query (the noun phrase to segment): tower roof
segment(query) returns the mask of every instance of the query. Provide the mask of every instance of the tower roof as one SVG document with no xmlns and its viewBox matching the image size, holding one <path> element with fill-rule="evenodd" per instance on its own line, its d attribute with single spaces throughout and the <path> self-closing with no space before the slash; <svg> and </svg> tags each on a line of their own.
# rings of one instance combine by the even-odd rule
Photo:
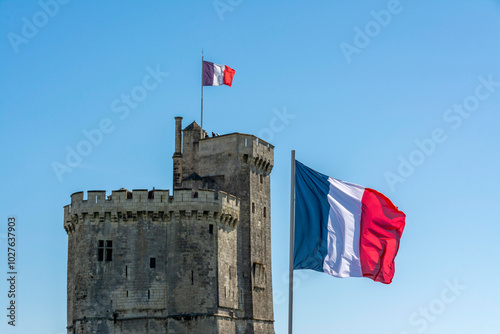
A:
<svg viewBox="0 0 500 334">
<path fill-rule="evenodd" d="M 193 122 L 183 129 L 183 131 L 191 131 L 196 129 L 197 130 L 202 128 L 194 121 Z"/>
</svg>

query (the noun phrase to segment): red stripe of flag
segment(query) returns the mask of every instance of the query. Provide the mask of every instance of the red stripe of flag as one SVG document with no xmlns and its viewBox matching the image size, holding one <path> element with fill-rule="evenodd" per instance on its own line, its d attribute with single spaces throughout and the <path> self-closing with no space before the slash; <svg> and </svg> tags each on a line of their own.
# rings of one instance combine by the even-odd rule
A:
<svg viewBox="0 0 500 334">
<path fill-rule="evenodd" d="M 366 188 L 362 198 L 362 203 L 360 243 L 360 259 L 363 276 L 387 284 L 391 283 L 395 270 L 395 265 L 394 260 L 398 251 L 401 237 L 405 224 L 405 219 L 406 215 L 401 211 L 384 195 L 370 188 Z"/>
<path fill-rule="evenodd" d="M 231 87 L 232 85 L 233 78 L 235 74 L 235 70 L 226 65 L 225 66 L 225 67 L 223 75 L 223 84 L 227 85 Z"/>
</svg>

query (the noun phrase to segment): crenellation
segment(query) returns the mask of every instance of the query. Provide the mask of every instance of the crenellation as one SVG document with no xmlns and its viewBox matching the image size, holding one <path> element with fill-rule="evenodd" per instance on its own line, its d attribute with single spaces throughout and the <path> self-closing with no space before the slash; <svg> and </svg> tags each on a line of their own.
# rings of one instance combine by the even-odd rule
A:
<svg viewBox="0 0 500 334">
<path fill-rule="evenodd" d="M 79 192 L 72 195 L 72 204 L 64 207 L 65 230 L 72 231 L 75 225 L 87 218 L 90 223 L 96 223 L 145 220 L 156 221 L 171 221 L 172 212 L 175 212 L 175 217 L 191 219 L 192 214 L 199 220 L 203 218 L 208 219 L 221 214 L 224 210 L 225 215 L 237 222 L 239 209 L 238 210 L 239 198 L 222 191 L 216 192 L 212 190 L 198 190 L 198 197 L 192 197 L 192 190 L 175 190 L 173 196 L 169 197 L 169 190 L 153 190 L 154 196 L 145 197 L 150 191 L 141 189 L 132 191 L 133 195 L 127 200 L 127 190 L 115 190 L 107 199 L 103 200 L 105 191 L 90 191 L 88 196 L 91 200 L 83 200 L 84 192 Z M 165 198 L 172 198 L 165 202 Z"/>
<path fill-rule="evenodd" d="M 87 191 L 87 200 L 85 200 L 89 203 L 92 203 L 99 204 L 106 200 L 106 191 L 102 190 L 96 190 L 92 191 Z"/>
<path fill-rule="evenodd" d="M 137 203 L 147 202 L 148 200 L 148 190 L 146 189 L 133 189 L 132 192 L 132 199 Z"/>
<path fill-rule="evenodd" d="M 76 192 L 71 195 L 71 202 L 81 202 L 83 201 L 84 193 L 83 191 L 78 191 L 80 192 Z"/>
</svg>

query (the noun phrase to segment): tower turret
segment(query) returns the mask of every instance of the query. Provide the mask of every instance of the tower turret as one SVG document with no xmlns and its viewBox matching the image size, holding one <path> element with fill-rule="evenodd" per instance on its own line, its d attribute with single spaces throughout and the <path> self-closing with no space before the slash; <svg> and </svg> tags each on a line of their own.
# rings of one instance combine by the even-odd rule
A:
<svg viewBox="0 0 500 334">
<path fill-rule="evenodd" d="M 182 146 L 182 117 L 175 117 L 175 151 L 173 157 L 173 185 L 174 189 L 180 188 L 182 181 L 182 150 L 181 152 Z"/>
</svg>

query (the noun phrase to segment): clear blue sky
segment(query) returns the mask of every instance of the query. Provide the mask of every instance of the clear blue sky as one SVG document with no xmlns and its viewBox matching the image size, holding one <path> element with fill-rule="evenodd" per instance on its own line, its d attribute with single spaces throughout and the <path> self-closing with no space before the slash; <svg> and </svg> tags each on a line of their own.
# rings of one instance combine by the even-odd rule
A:
<svg viewBox="0 0 500 334">
<path fill-rule="evenodd" d="M 272 173 L 272 246 L 275 325 L 276 333 L 286 333 L 287 318 L 286 274 L 288 263 L 290 150 L 295 148 L 298 160 L 327 175 L 382 191 L 407 215 L 393 283 L 387 286 L 367 279 L 339 279 L 311 271 L 299 271 L 295 293 L 295 333 L 417 333 L 500 334 L 499 241 L 500 159 L 500 0 L 466 0 L 336 1 L 217 1 L 222 10 L 218 13 L 212 1 L 69 1 L 47 16 L 36 1 L 0 0 L 0 132 L 1 148 L 0 181 L 0 267 L 4 278 L 7 215 L 17 215 L 19 227 L 19 325 L 14 332 L 6 324 L 6 280 L 0 279 L 0 333 L 66 333 L 66 265 L 67 239 L 63 226 L 63 206 L 70 202 L 70 194 L 80 190 L 157 187 L 171 189 L 174 116 L 184 116 L 184 124 L 200 118 L 200 52 L 204 47 L 206 60 L 228 65 L 237 70 L 232 87 L 206 87 L 205 92 L 205 129 L 220 133 L 240 132 L 260 135 L 275 145 L 275 166 Z M 66 164 L 67 148 L 76 150 L 85 137 L 82 131 L 91 131 L 107 118 L 112 129 L 88 154 L 57 178 L 53 164 Z M 122 94 L 138 93 L 148 69 L 168 73 L 127 113 L 117 110 Z M 424 150 L 415 142 L 426 143 Z"/>
</svg>

